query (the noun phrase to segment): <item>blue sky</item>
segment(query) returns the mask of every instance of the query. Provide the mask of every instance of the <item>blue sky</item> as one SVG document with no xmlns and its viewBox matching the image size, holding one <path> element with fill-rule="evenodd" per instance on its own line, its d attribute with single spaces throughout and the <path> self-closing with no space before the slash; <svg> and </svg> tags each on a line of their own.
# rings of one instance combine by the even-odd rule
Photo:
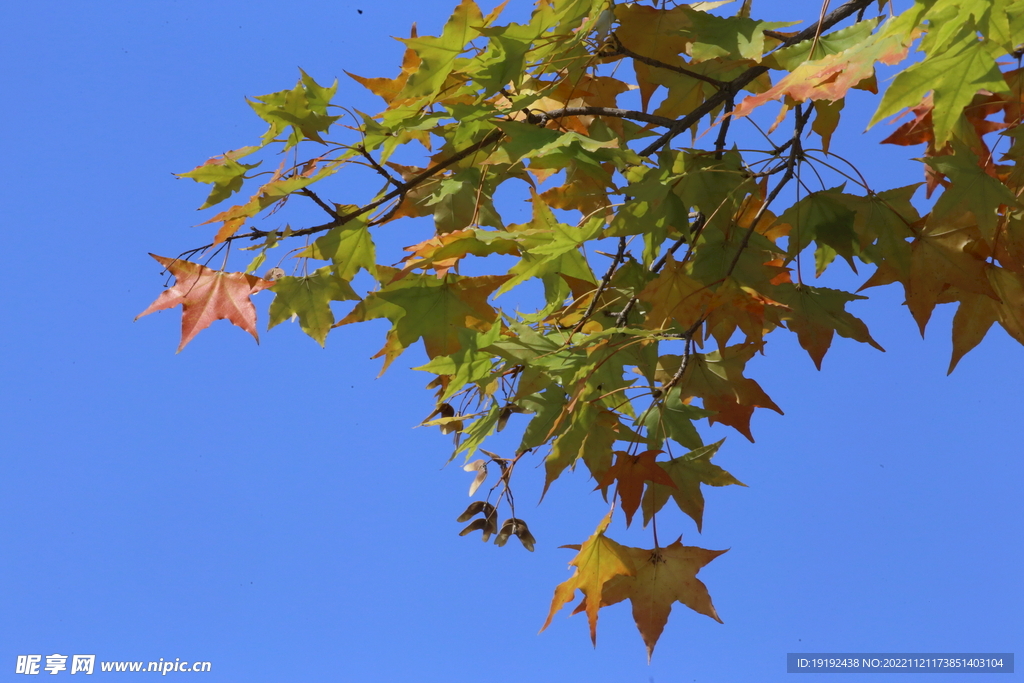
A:
<svg viewBox="0 0 1024 683">
<path fill-rule="evenodd" d="M 268 295 L 257 296 L 262 343 L 219 321 L 177 356 L 178 311 L 132 320 L 160 293 L 164 280 L 147 251 L 170 256 L 207 241 L 209 226 L 195 229 L 203 188 L 174 176 L 221 152 L 255 142 L 264 129 L 243 98 L 289 88 L 302 68 L 324 85 L 339 78 L 337 102 L 374 112 L 380 105 L 343 73 L 393 76 L 410 23 L 435 34 L 452 8 L 446 1 L 56 3 L 45 1 L 5 5 L 2 150 L 10 174 L 0 188 L 6 271 L 0 371 L 0 681 L 13 680 L 18 654 L 95 654 L 98 661 L 210 660 L 204 681 L 359 680 L 390 681 L 771 681 L 784 679 L 786 652 L 1012 652 L 1024 639 L 1020 422 L 1024 350 L 998 328 L 947 377 L 951 307 L 940 306 L 923 341 L 896 288 L 871 290 L 872 300 L 852 306 L 887 353 L 837 338 L 820 372 L 785 331 L 772 335 L 767 358 L 754 360 L 749 372 L 787 413 L 754 415 L 755 445 L 723 428 L 705 429 L 706 440 L 730 436 L 716 460 L 749 486 L 709 490 L 703 535 L 681 516 L 674 521 L 688 544 L 729 551 L 702 571 L 724 625 L 677 606 L 650 665 L 625 604 L 602 610 L 595 651 L 582 616 L 558 615 L 546 633 L 536 634 L 573 552 L 557 547 L 585 540 L 606 508 L 581 473 L 559 481 L 539 508 L 540 475 L 524 480 L 516 496 L 539 544 L 532 554 L 513 542 L 501 549 L 457 534 L 471 476 L 446 464 L 451 441 L 434 430 L 413 428 L 433 409 L 419 351 L 406 353 L 378 380 L 383 323 L 332 331 L 324 351 L 291 324 L 265 331 Z M 879 189 L 918 181 L 919 167 L 898 161 L 919 151 L 875 146 L 886 125 L 833 143 L 859 161 Z M 817 4 L 760 0 L 753 13 L 766 19 L 793 20 L 816 16 Z M 422 225 L 397 223 L 381 229 L 377 244 L 394 250 L 422 239 Z M 617 521 L 610 534 L 637 546 L 646 540 Z M 350 187 L 353 202 L 376 190 L 373 180 Z M 135 680 L 147 674 L 95 673 L 96 677 Z M 866 97 L 847 112 L 867 120 Z"/>
</svg>

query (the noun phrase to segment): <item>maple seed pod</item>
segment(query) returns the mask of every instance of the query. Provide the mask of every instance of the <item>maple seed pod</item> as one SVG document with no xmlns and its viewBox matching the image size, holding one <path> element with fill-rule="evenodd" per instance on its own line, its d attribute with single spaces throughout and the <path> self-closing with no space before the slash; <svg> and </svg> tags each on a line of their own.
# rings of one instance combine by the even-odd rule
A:
<svg viewBox="0 0 1024 683">
<path fill-rule="evenodd" d="M 279 267 L 273 267 L 268 270 L 265 274 L 263 279 L 272 281 L 277 280 L 285 276 L 284 270 Z"/>
<path fill-rule="evenodd" d="M 499 418 L 497 424 L 497 432 L 501 432 L 504 428 L 510 416 L 514 413 L 521 413 L 525 411 L 514 403 L 509 403 L 502 408 L 499 414 Z"/>
<path fill-rule="evenodd" d="M 517 529 L 515 533 L 526 550 L 532 552 L 534 551 L 536 541 L 525 525 L 520 525 Z"/>
<path fill-rule="evenodd" d="M 481 518 L 473 521 L 459 533 L 460 536 L 464 536 L 476 530 L 482 530 L 487 536 L 487 519 Z"/>
<path fill-rule="evenodd" d="M 484 518 L 486 523 L 482 540 L 487 543 L 491 535 L 497 533 L 497 523 L 496 510 L 492 507 L 489 513 Z"/>
<path fill-rule="evenodd" d="M 487 542 L 496 531 L 496 526 L 495 517 L 492 510 L 491 516 L 476 519 L 460 532 L 459 536 L 465 536 L 473 531 L 480 530 L 483 532 L 482 538 L 483 542 Z"/>
<path fill-rule="evenodd" d="M 510 518 L 504 521 L 495 541 L 495 545 L 504 546 L 511 535 L 516 535 L 520 540 L 526 549 L 532 552 L 534 549 L 535 539 L 530 533 L 526 524 L 523 520 L 515 518 Z"/>
<path fill-rule="evenodd" d="M 458 523 L 467 521 L 476 515 L 483 513 L 486 519 L 494 519 L 496 512 L 495 506 L 485 501 L 473 501 L 467 508 L 462 515 L 457 518 Z"/>
</svg>

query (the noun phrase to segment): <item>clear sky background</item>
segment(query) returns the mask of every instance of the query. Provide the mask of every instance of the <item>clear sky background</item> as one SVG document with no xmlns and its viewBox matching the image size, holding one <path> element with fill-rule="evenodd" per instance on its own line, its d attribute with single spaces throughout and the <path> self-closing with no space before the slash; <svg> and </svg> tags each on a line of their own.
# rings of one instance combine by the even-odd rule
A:
<svg viewBox="0 0 1024 683">
<path fill-rule="evenodd" d="M 626 603 L 601 611 L 597 650 L 592 649 L 584 617 L 559 614 L 545 634 L 536 634 L 573 552 L 557 547 L 587 538 L 606 507 L 582 473 L 560 479 L 539 508 L 540 471 L 521 481 L 516 498 L 539 543 L 532 555 L 514 542 L 503 548 L 457 535 L 471 475 L 449 466 L 450 438 L 416 425 L 433 409 L 419 351 L 409 351 L 381 379 L 372 356 L 382 344 L 386 323 L 332 331 L 324 351 L 290 323 L 266 332 L 268 295 L 257 295 L 262 345 L 226 322 L 217 323 L 176 356 L 181 309 L 133 321 L 166 282 L 148 252 L 171 256 L 208 241 L 209 227 L 195 228 L 204 188 L 173 176 L 220 152 L 255 142 L 265 129 L 242 99 L 292 87 L 301 67 L 324 85 L 339 78 L 338 102 L 374 112 L 381 104 L 345 75 L 394 76 L 411 22 L 436 35 L 454 3 L 387 0 L 75 2 L 4 2 L 2 139 L 3 322 L 0 344 L 0 681 L 13 680 L 17 654 L 95 654 L 98 661 L 179 659 L 213 662 L 203 681 L 537 681 L 650 682 L 783 680 L 787 652 L 1013 652 L 1024 640 L 1021 421 L 1024 350 L 998 328 L 946 378 L 952 306 L 940 306 L 923 341 L 896 287 L 869 291 L 874 300 L 853 305 L 887 353 L 837 338 L 820 373 L 785 330 L 771 335 L 767 358 L 753 360 L 749 372 L 787 413 L 754 415 L 755 445 L 724 429 L 705 429 L 707 440 L 730 436 L 716 460 L 749 486 L 709 490 L 703 535 L 681 514 L 673 522 L 688 544 L 729 551 L 702 571 L 724 625 L 677 605 L 649 666 Z M 833 144 L 858 159 L 878 189 L 918 182 L 921 167 L 897 161 L 921 150 L 875 147 L 888 126 L 860 135 L 861 122 Z M 817 17 L 818 3 L 759 0 L 753 14 L 777 21 Z M 397 222 L 375 235 L 382 252 L 423 240 L 423 225 Z M 365 201 L 377 184 L 353 180 L 341 202 Z M 615 521 L 611 536 L 637 546 L 649 535 Z M 843 113 L 867 121 L 867 96 Z M 97 673 L 96 678 L 134 680 L 155 674 Z"/>
</svg>

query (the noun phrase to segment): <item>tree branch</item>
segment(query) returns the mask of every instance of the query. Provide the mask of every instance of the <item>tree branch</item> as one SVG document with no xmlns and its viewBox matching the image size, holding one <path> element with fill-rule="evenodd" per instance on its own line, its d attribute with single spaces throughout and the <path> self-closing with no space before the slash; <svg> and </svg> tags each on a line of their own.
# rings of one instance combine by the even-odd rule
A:
<svg viewBox="0 0 1024 683">
<path fill-rule="evenodd" d="M 745 86 L 770 69 L 760 65 L 748 69 L 709 98 L 687 115 L 677 120 L 673 126 L 660 137 L 639 153 L 642 156 L 649 156 L 671 141 L 674 137 L 696 124 L 704 116 L 736 94 Z M 824 31 L 870 4 L 873 0 L 850 0 L 817 23 L 785 41 L 778 47 L 781 49 L 807 40 Z"/>
<path fill-rule="evenodd" d="M 589 106 L 587 107 L 568 107 L 548 112 L 538 115 L 534 114 L 536 121 L 541 124 L 551 120 L 568 116 L 605 116 L 628 119 L 649 123 L 664 127 L 670 127 L 675 123 L 674 119 L 654 115 L 639 111 L 605 107 Z"/>
<path fill-rule="evenodd" d="M 314 192 L 307 187 L 299 189 L 300 193 L 310 198 L 327 213 L 335 219 L 339 219 L 339 214 L 331 207 L 326 203 Z"/>
<path fill-rule="evenodd" d="M 607 54 L 602 54 L 603 57 L 613 57 L 619 55 L 627 56 L 635 60 L 656 68 L 670 70 L 681 74 L 710 84 L 719 89 L 727 87 L 727 83 L 722 81 L 683 67 L 669 64 L 652 58 L 637 54 L 625 47 L 619 41 L 618 48 L 615 52 Z"/>
<path fill-rule="evenodd" d="M 495 129 L 478 142 L 455 154 L 447 159 L 432 166 L 405 182 L 400 187 L 377 200 L 348 213 L 338 216 L 328 223 L 294 231 L 289 236 L 300 236 L 318 233 L 343 225 L 360 216 L 367 213 L 392 200 L 403 196 L 407 191 L 486 146 L 499 140 L 505 134 L 499 129 Z M 223 241 L 227 243 L 240 239 L 256 239 L 268 235 L 267 231 L 254 229 L 247 233 L 232 235 Z M 216 245 L 212 243 L 182 253 L 193 254 Z"/>
<path fill-rule="evenodd" d="M 607 288 L 618 266 L 624 257 L 627 240 L 625 236 L 620 236 L 618 244 L 618 248 L 607 271 L 601 281 L 596 291 L 592 300 L 580 321 L 574 327 L 572 332 L 574 334 L 579 331 L 592 316 L 597 307 L 599 299 Z"/>
<path fill-rule="evenodd" d="M 796 109 L 796 118 L 794 134 L 791 140 L 792 144 L 784 175 L 770 193 L 752 220 L 750 226 L 747 230 L 736 253 L 733 257 L 727 269 L 723 279 L 728 278 L 734 270 L 743 252 L 747 246 L 759 222 L 771 204 L 781 191 L 784 186 L 794 177 L 796 163 L 802 155 L 802 148 L 799 140 L 804 127 L 809 119 L 811 110 L 810 106 L 802 113 L 798 105 Z"/>
</svg>

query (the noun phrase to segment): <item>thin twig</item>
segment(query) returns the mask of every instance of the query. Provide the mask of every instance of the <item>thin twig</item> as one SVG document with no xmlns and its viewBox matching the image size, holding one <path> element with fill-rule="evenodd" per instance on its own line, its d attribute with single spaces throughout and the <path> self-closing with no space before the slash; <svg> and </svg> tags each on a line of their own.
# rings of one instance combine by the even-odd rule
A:
<svg viewBox="0 0 1024 683">
<path fill-rule="evenodd" d="M 370 165 L 390 183 L 399 189 L 403 188 L 406 184 L 397 180 L 368 153 L 364 146 L 360 145 L 358 149 L 361 155 L 366 158 Z"/>
<path fill-rule="evenodd" d="M 607 288 L 618 266 L 624 257 L 627 241 L 625 236 L 621 236 L 619 240 L 617 250 L 608 269 L 595 292 L 594 297 L 581 319 L 574 327 L 570 336 L 578 332 L 592 316 L 597 307 L 599 299 Z"/>
<path fill-rule="evenodd" d="M 478 142 L 455 154 L 451 157 L 432 166 L 405 182 L 403 186 L 372 202 L 348 213 L 339 216 L 330 222 L 320 225 L 294 231 L 289 236 L 300 236 L 318 233 L 343 225 L 360 216 L 367 213 L 392 200 L 403 196 L 407 191 L 486 146 L 500 139 L 505 134 L 499 129 L 495 129 Z M 227 237 L 223 242 L 229 242 L 240 239 L 256 239 L 266 236 L 269 232 L 253 229 L 248 233 L 238 234 Z M 183 253 L 195 253 L 209 248 L 216 245 L 212 243 Z"/>
<path fill-rule="evenodd" d="M 307 187 L 299 189 L 300 193 L 310 198 L 311 199 L 335 220 L 339 219 L 340 217 L 336 210 L 331 207 L 325 202 L 314 192 Z"/>
<path fill-rule="evenodd" d="M 771 204 L 781 191 L 795 175 L 795 167 L 802 154 L 802 150 L 799 139 L 804 127 L 809 119 L 811 110 L 810 106 L 803 112 L 798 105 L 795 111 L 796 121 L 794 134 L 791 140 L 791 149 L 786 168 L 786 172 L 770 193 L 754 217 L 727 269 L 723 279 L 728 278 L 735 269 L 742 254 L 746 248 L 761 219 Z"/>
</svg>

